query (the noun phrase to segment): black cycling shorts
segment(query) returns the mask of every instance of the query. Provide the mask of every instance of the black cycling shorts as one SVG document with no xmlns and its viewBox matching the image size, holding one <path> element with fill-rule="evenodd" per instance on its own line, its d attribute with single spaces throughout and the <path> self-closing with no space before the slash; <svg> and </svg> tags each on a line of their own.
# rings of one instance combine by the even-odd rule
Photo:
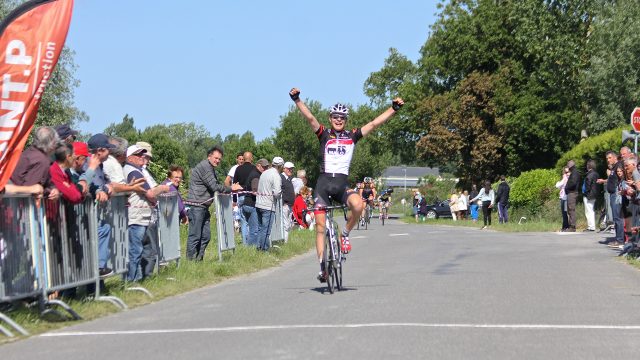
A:
<svg viewBox="0 0 640 360">
<path fill-rule="evenodd" d="M 323 173 L 319 176 L 314 193 L 314 202 L 319 206 L 327 206 L 331 205 L 331 200 L 338 202 L 342 204 L 346 204 L 347 198 L 352 194 L 357 194 L 349 187 L 348 176 L 343 174 L 329 174 Z"/>
</svg>

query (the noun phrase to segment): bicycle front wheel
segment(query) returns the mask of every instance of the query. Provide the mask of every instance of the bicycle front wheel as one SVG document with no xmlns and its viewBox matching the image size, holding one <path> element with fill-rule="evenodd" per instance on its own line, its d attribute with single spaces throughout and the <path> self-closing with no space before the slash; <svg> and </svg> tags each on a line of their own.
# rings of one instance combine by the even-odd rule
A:
<svg viewBox="0 0 640 360">
<path fill-rule="evenodd" d="M 332 259 L 332 250 L 330 244 L 330 234 L 328 230 L 325 237 L 325 245 L 323 259 L 324 259 L 327 285 L 330 294 L 334 294 L 334 263 Z"/>
<path fill-rule="evenodd" d="M 382 212 L 381 213 L 381 220 L 382 226 L 384 226 L 387 210 L 386 212 L 386 208 L 383 208 Z"/>
</svg>

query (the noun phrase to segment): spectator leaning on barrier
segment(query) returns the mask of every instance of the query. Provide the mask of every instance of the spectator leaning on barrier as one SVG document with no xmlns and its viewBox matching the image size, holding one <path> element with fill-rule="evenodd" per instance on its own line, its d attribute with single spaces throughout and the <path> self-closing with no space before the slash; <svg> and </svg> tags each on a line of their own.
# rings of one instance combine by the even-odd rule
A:
<svg viewBox="0 0 640 360">
<path fill-rule="evenodd" d="M 108 141 L 115 147 L 109 149 L 109 155 L 103 164 L 103 169 L 106 175 L 112 184 L 119 184 L 124 185 L 126 182 L 123 167 L 126 161 L 126 151 L 128 147 L 128 140 L 118 137 L 110 137 Z"/>
<path fill-rule="evenodd" d="M 151 188 L 149 184 L 145 183 L 143 187 L 144 191 L 140 193 L 134 192 L 130 195 L 128 201 L 129 205 L 128 214 L 129 256 L 129 262 L 127 278 L 130 281 L 138 281 L 151 274 L 155 265 L 155 261 L 153 252 L 155 248 L 155 238 L 153 234 L 154 228 L 152 227 L 157 219 L 157 214 L 154 214 L 157 196 L 161 194 L 169 191 L 169 187 L 164 185 Z M 125 174 L 129 182 L 138 179 L 145 179 L 142 170 L 145 150 L 136 145 L 131 145 L 127 150 L 127 162 L 124 168 Z"/>
<path fill-rule="evenodd" d="M 140 141 L 135 144 L 146 151 L 143 155 L 142 173 L 147 182 L 152 189 L 158 186 L 158 184 L 148 170 L 148 165 L 153 157 L 152 152 L 152 146 L 146 142 Z"/>
<path fill-rule="evenodd" d="M 210 217 L 209 208 L 213 201 L 215 192 L 227 193 L 243 189 L 240 185 L 235 183 L 230 187 L 224 186 L 218 179 L 216 169 L 219 165 L 223 155 L 223 151 L 221 147 L 216 145 L 209 149 L 207 155 L 207 159 L 203 160 L 194 167 L 191 173 L 189 190 L 187 198 L 190 207 L 188 211 L 189 223 L 189 231 L 186 251 L 187 259 L 192 260 L 202 260 L 207 246 L 210 240 Z"/>
<path fill-rule="evenodd" d="M 291 181 L 292 180 L 293 170 L 295 166 L 292 162 L 285 162 L 281 175 L 282 187 L 282 222 L 285 234 L 284 242 L 287 242 L 290 229 L 292 225 L 291 221 L 292 217 L 292 209 L 296 194 L 295 193 L 293 185 Z"/>
<path fill-rule="evenodd" d="M 32 145 L 22 153 L 14 171 L 10 178 L 11 184 L 22 186 L 27 186 L 39 184 L 44 188 L 45 196 L 53 201 L 59 197 L 59 191 L 55 188 L 50 180 L 49 169 L 52 163 L 51 156 L 54 152 L 59 142 L 59 136 L 52 127 L 45 126 L 36 129 L 33 139 Z"/>
<path fill-rule="evenodd" d="M 59 144 L 54 153 L 55 159 L 49 170 L 52 183 L 61 192 L 62 196 L 68 203 L 75 204 L 82 202 L 83 197 L 81 192 L 73 182 L 71 178 L 65 171 L 72 166 L 74 159 L 73 146 L 66 142 Z"/>
<path fill-rule="evenodd" d="M 262 173 L 269 168 L 269 164 L 268 160 L 262 158 L 257 161 L 255 166 L 242 185 L 246 191 L 250 191 L 253 193 L 245 195 L 242 208 L 243 216 L 247 222 L 248 232 L 246 245 L 258 247 L 258 238 L 259 224 L 257 211 L 255 206 L 256 204 L 256 196 L 255 194 L 258 190 L 259 180 Z"/>
<path fill-rule="evenodd" d="M 620 200 L 620 195 L 618 192 L 618 177 L 615 170 L 619 167 L 623 168 L 623 164 L 619 160 L 616 152 L 611 150 L 606 153 L 606 158 L 608 167 L 607 172 L 607 179 L 601 179 L 597 182 L 601 184 L 606 184 L 606 195 L 608 198 L 608 202 L 610 215 L 608 215 L 609 221 L 612 221 L 614 225 L 615 236 L 598 242 L 602 244 L 608 244 L 613 242 L 617 242 L 621 244 L 624 242 L 623 218 L 621 216 L 621 208 L 622 204 Z"/>
<path fill-rule="evenodd" d="M 182 197 L 179 191 L 180 184 L 181 184 L 184 178 L 183 176 L 184 172 L 183 168 L 177 165 L 170 165 L 167 174 L 167 179 L 161 184 L 169 186 L 169 192 L 172 193 L 174 192 L 177 193 L 178 208 L 179 212 L 180 222 L 184 224 L 188 224 L 188 220 L 187 213 Z"/>
<path fill-rule="evenodd" d="M 102 163 L 108 158 L 109 150 L 113 145 L 109 143 L 106 135 L 100 133 L 92 136 L 87 143 L 88 148 L 91 155 L 88 161 L 84 163 L 83 172 L 79 177 L 79 182 L 99 203 L 103 203 L 109 200 L 112 190 L 108 179 L 105 175 L 103 170 Z M 111 225 L 105 222 L 104 219 L 99 219 L 98 226 L 98 243 L 99 273 L 102 278 L 113 274 L 113 271 L 107 267 L 107 263 L 109 256 L 109 242 L 111 230 Z"/>
<path fill-rule="evenodd" d="M 285 161 L 279 156 L 272 159 L 272 167 L 262 173 L 259 180 L 256 204 L 256 208 L 258 216 L 259 227 L 258 234 L 258 249 L 266 252 L 269 248 L 269 240 L 272 224 L 272 218 L 275 213 L 276 202 L 281 195 L 282 191 L 282 180 L 280 175 Z"/>
<path fill-rule="evenodd" d="M 247 194 L 242 194 L 237 196 L 237 204 L 240 215 L 240 225 L 243 245 L 248 246 L 249 244 L 249 222 L 253 216 L 257 225 L 257 215 L 255 211 L 255 196 L 253 196 L 253 201 L 250 201 L 251 204 L 248 208 L 247 212 L 245 214 L 244 204 Z M 244 191 L 251 191 L 251 185 L 249 179 L 250 175 L 257 170 L 255 165 L 253 165 L 253 155 L 250 151 L 243 154 L 243 159 L 244 163 L 238 166 L 233 175 L 233 181 L 239 183 L 242 187 Z M 228 175 L 226 179 L 230 179 Z"/>
<path fill-rule="evenodd" d="M 586 167 L 587 172 L 584 180 L 583 199 L 585 210 L 585 215 L 587 222 L 587 229 L 584 231 L 594 231 L 596 230 L 594 206 L 598 195 L 597 185 L 598 175 L 595 170 L 596 166 L 596 161 L 592 159 L 587 162 Z"/>
<path fill-rule="evenodd" d="M 575 212 L 578 193 L 581 182 L 580 174 L 576 168 L 575 161 L 569 160 L 567 164 L 567 168 L 569 168 L 570 173 L 569 177 L 565 186 L 565 192 L 567 196 L 567 214 L 569 222 L 569 228 L 564 231 L 569 232 L 576 232 L 576 216 Z"/>
</svg>

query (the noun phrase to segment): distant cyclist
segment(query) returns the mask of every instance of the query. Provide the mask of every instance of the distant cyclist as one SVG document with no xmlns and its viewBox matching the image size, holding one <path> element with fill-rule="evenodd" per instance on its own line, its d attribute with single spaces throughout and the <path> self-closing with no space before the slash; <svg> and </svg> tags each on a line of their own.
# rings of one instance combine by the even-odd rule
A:
<svg viewBox="0 0 640 360">
<path fill-rule="evenodd" d="M 363 186 L 361 187 L 359 192 L 364 202 L 369 204 L 369 205 L 373 206 L 374 200 L 376 198 L 376 194 L 375 187 L 373 184 L 372 180 L 369 176 L 364 178 Z"/>
<path fill-rule="evenodd" d="M 329 197 L 341 203 L 346 204 L 351 211 L 351 215 L 342 231 L 340 238 L 342 251 L 347 254 L 351 249 L 351 245 L 349 241 L 349 233 L 357 223 L 363 210 L 364 204 L 358 194 L 349 188 L 348 177 L 351 160 L 358 141 L 388 120 L 405 104 L 401 98 L 395 98 L 390 108 L 362 127 L 346 130 L 346 123 L 348 119 L 349 109 L 340 103 L 334 105 L 330 108 L 329 121 L 331 128 L 328 129 L 322 126 L 299 97 L 300 89 L 294 88 L 289 92 L 291 98 L 318 138 L 320 143 L 320 174 L 314 192 L 314 199 L 317 207 L 331 205 Z M 327 278 L 323 259 L 325 224 L 325 213 L 318 210 L 315 214 L 316 222 L 316 250 L 321 269 L 318 279 L 324 283 Z"/>
<path fill-rule="evenodd" d="M 388 189 L 383 191 L 378 199 L 379 208 L 380 214 L 380 219 L 382 219 L 383 213 L 383 208 L 387 210 L 388 210 L 389 207 L 391 203 L 391 193 L 392 195 L 394 189 L 390 188 Z M 387 213 L 385 218 L 388 218 L 388 211 Z"/>
</svg>

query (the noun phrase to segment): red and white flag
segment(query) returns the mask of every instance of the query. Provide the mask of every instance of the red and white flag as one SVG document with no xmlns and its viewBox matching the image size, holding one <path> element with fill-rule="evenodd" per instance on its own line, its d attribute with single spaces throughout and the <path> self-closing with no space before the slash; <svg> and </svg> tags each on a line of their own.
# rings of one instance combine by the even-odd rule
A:
<svg viewBox="0 0 640 360">
<path fill-rule="evenodd" d="M 16 166 L 29 134 L 32 130 L 43 93 L 48 81 L 52 74 L 65 42 L 72 14 L 73 0 L 32 0 L 21 5 L 8 15 L 0 26 L 0 190 L 4 188 Z"/>
</svg>

